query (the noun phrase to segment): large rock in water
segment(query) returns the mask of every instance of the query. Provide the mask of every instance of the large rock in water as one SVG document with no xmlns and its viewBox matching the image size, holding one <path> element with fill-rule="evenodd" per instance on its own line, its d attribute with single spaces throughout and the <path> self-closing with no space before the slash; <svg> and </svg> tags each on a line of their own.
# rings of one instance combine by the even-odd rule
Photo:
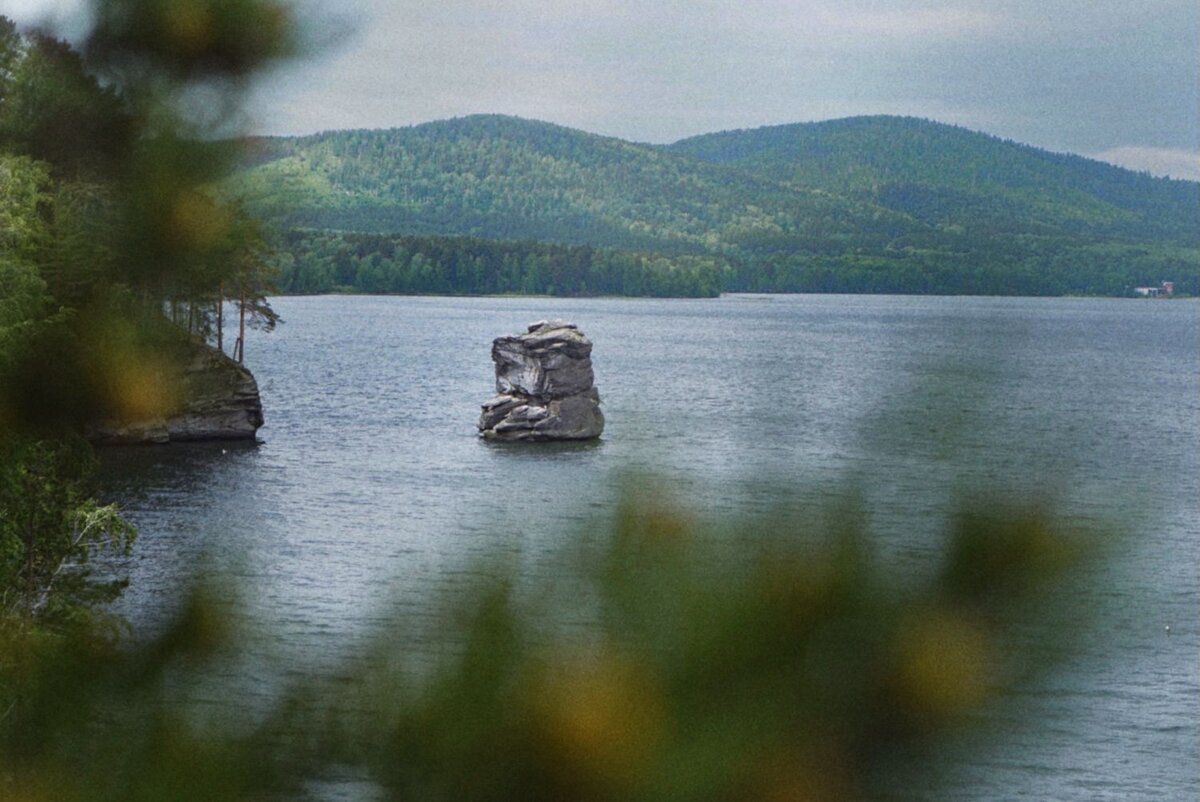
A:
<svg viewBox="0 0 1200 802">
<path fill-rule="evenodd" d="M 604 427 L 599 395 L 593 384 L 594 379 L 590 355 L 593 345 L 574 324 L 559 320 L 532 323 L 525 334 L 498 338 L 493 341 L 492 358 L 495 363 L 497 396 L 483 404 L 478 427 L 484 438 L 513 441 L 587 440 L 599 437 Z"/>
<path fill-rule="evenodd" d="M 218 350 L 203 344 L 191 343 L 183 359 L 178 374 L 171 379 L 177 386 L 177 401 L 161 415 L 133 420 L 109 419 L 90 425 L 84 434 L 97 444 L 132 444 L 214 440 L 252 440 L 263 423 L 262 405 L 256 381 L 250 371 Z"/>
</svg>

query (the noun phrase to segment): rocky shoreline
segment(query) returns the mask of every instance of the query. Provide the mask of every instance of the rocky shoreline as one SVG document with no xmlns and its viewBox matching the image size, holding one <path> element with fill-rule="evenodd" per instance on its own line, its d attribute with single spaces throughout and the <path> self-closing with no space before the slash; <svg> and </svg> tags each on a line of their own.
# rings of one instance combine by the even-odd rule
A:
<svg viewBox="0 0 1200 802">
<path fill-rule="evenodd" d="M 263 423 L 262 404 L 256 380 L 250 371 L 217 349 L 198 343 L 192 343 L 177 380 L 181 400 L 169 414 L 142 420 L 107 419 L 85 427 L 85 436 L 96 445 L 141 444 L 162 444 L 176 442 L 227 440 L 252 440 Z"/>
</svg>

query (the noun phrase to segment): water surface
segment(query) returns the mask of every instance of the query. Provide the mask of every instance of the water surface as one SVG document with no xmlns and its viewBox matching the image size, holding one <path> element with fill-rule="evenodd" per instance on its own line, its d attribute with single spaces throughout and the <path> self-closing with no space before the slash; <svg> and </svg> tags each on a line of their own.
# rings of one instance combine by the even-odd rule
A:
<svg viewBox="0 0 1200 802">
<path fill-rule="evenodd" d="M 395 602 L 414 620 L 433 615 L 432 603 L 477 558 L 503 550 L 535 555 L 576 534 L 610 509 L 622 476 L 647 473 L 706 516 L 761 512 L 784 488 L 801 503 L 819 503 L 851 481 L 864 489 L 882 555 L 918 567 L 940 544 L 940 524 L 958 487 L 1004 488 L 1027 498 L 1053 497 L 1076 521 L 1132 523 L 1136 536 L 1117 567 L 1091 590 L 1105 618 L 1077 663 L 1029 699 L 1030 713 L 983 762 L 960 767 L 956 795 L 972 799 L 1194 799 L 1200 784 L 1200 684 L 1197 680 L 1200 541 L 1196 502 L 1200 495 L 1200 317 L 1195 303 L 1111 300 L 736 295 L 696 301 L 358 297 L 279 298 L 273 303 L 286 322 L 276 333 L 252 335 L 245 353 L 260 382 L 267 418 L 257 446 L 208 445 L 108 450 L 105 480 L 142 532 L 128 569 L 132 585 L 118 607 L 142 633 L 153 631 L 199 560 L 241 582 L 247 598 L 232 614 L 267 624 L 253 647 L 266 655 L 332 665 Z M 478 404 L 492 394 L 491 339 L 548 316 L 574 320 L 595 343 L 594 365 L 608 425 L 600 443 L 527 448 L 488 444 L 475 435 Z"/>
</svg>

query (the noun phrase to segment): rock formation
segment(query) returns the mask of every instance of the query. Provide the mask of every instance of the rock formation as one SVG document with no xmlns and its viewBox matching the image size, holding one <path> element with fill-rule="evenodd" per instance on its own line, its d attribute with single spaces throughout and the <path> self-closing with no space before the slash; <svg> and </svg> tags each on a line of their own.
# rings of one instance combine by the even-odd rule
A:
<svg viewBox="0 0 1200 802">
<path fill-rule="evenodd" d="M 263 421 L 262 407 L 256 381 L 250 371 L 216 349 L 200 344 L 191 344 L 183 358 L 179 375 L 173 379 L 178 385 L 178 402 L 161 416 L 139 420 L 110 419 L 89 426 L 85 432 L 88 438 L 97 444 L 131 444 L 210 440 L 252 440 Z"/>
<path fill-rule="evenodd" d="M 604 418 L 599 408 L 600 397 L 593 383 L 594 378 L 590 356 L 592 344 L 574 324 L 559 320 L 533 322 L 525 334 L 498 338 L 493 341 L 492 358 L 495 363 L 497 396 L 483 404 L 478 427 L 484 438 L 511 441 L 585 440 L 599 437 L 604 427 Z"/>
</svg>

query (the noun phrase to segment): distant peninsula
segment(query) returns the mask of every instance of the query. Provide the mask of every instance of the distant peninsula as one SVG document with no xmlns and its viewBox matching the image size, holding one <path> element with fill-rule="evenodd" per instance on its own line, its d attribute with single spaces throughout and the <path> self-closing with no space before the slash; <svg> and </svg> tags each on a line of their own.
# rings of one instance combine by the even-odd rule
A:
<svg viewBox="0 0 1200 802">
<path fill-rule="evenodd" d="M 1138 287 L 1172 281 L 1179 295 L 1200 295 L 1200 183 L 1160 178 L 1074 155 L 1054 153 L 950 125 L 916 118 L 875 116 L 715 133 L 664 145 L 640 144 L 515 117 L 480 115 L 396 129 L 336 131 L 302 137 L 256 139 L 227 189 L 274 228 L 283 257 L 278 283 L 283 293 L 358 292 L 390 293 L 711 296 L 723 291 L 1128 296 Z"/>
</svg>

